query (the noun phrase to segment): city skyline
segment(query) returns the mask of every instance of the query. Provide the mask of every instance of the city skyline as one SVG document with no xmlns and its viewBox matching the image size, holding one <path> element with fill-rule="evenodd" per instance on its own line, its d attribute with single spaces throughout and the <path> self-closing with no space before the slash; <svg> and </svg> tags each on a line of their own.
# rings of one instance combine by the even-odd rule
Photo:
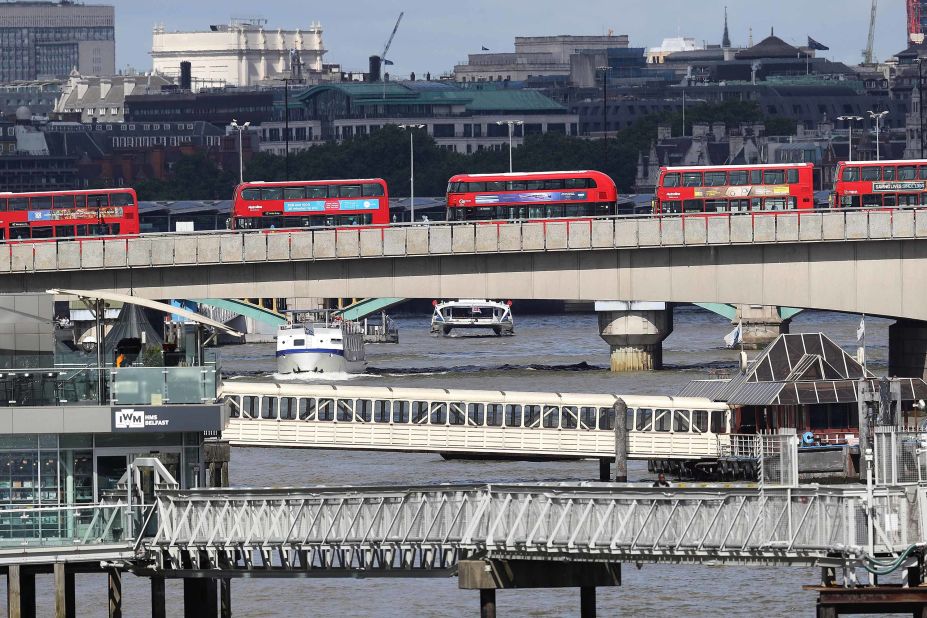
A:
<svg viewBox="0 0 927 618">
<path fill-rule="evenodd" d="M 570 34 L 579 35 L 628 34 L 631 47 L 654 47 L 667 37 L 688 36 L 700 43 L 720 43 L 724 10 L 727 5 L 732 45 L 746 46 L 751 28 L 755 44 L 775 29 L 775 34 L 794 46 L 804 44 L 808 35 L 831 48 L 819 55 L 852 65 L 860 62 L 868 30 L 870 0 L 841 0 L 828 2 L 822 6 L 793 0 L 747 9 L 728 0 L 702 0 L 698 11 L 690 15 L 691 0 L 665 0 L 658 13 L 677 15 L 677 19 L 657 21 L 655 8 L 647 11 L 624 11 L 641 3 L 628 1 L 586 0 L 585 11 L 572 11 L 552 0 L 511 0 L 500 6 L 487 0 L 471 0 L 465 15 L 462 8 L 452 12 L 435 3 L 416 0 L 400 4 L 357 0 L 348 5 L 330 4 L 313 7 L 309 13 L 301 6 L 298 20 L 291 17 L 293 2 L 273 0 L 263 3 L 261 12 L 252 10 L 253 4 L 238 0 L 194 4 L 173 0 L 144 5 L 130 0 L 111 0 L 116 9 L 117 66 L 147 71 L 151 68 L 151 31 L 155 24 L 163 24 L 167 30 L 206 30 L 210 24 L 227 24 L 232 17 L 265 18 L 269 29 L 307 27 L 313 22 L 321 22 L 327 63 L 340 63 L 345 70 L 366 70 L 368 56 L 380 53 L 401 10 L 406 12 L 390 51 L 391 71 L 399 75 L 449 72 L 470 53 L 479 53 L 484 46 L 493 52 L 512 51 L 515 36 Z M 882 61 L 905 47 L 905 9 L 901 2 L 880 6 L 876 29 L 875 58 Z M 790 18 L 797 10 L 810 17 L 798 23 Z M 530 5 L 531 24 L 522 19 Z M 592 20 L 589 15 L 603 15 L 604 19 Z"/>
</svg>

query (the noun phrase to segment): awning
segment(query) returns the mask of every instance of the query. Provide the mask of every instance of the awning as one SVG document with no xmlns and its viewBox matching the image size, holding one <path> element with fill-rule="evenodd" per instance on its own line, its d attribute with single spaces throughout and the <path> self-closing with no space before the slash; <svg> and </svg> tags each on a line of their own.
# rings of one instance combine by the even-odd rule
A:
<svg viewBox="0 0 927 618">
<path fill-rule="evenodd" d="M 168 314 L 175 314 L 183 317 L 193 322 L 214 328 L 235 337 L 243 337 L 242 333 L 230 328 L 224 324 L 191 311 L 156 301 L 116 293 L 87 290 L 51 289 L 46 293 L 60 295 L 71 295 L 91 299 L 95 299 L 126 303 L 138 305 L 153 309 Z"/>
</svg>

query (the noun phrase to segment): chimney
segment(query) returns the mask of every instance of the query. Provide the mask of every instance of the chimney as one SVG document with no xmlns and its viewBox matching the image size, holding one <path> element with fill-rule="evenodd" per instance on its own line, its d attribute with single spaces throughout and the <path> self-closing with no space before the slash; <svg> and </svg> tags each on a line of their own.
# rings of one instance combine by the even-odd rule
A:
<svg viewBox="0 0 927 618">
<path fill-rule="evenodd" d="M 672 129 L 670 124 L 660 124 L 657 128 L 657 140 L 664 140 L 672 138 Z"/>
<path fill-rule="evenodd" d="M 99 83 L 100 91 L 100 98 L 101 100 L 105 98 L 112 87 L 112 83 L 111 79 L 105 78 L 106 79 L 101 78 Z"/>
<path fill-rule="evenodd" d="M 692 138 L 705 138 L 709 133 L 709 124 L 704 122 L 699 122 L 697 123 L 693 123 L 692 128 Z"/>
<path fill-rule="evenodd" d="M 192 86 L 192 72 L 191 63 L 188 61 L 182 61 L 180 64 L 180 89 L 184 91 L 190 91 Z"/>
<path fill-rule="evenodd" d="M 713 135 L 716 142 L 722 142 L 726 136 L 726 124 L 723 122 L 713 122 L 711 126 L 711 131 Z"/>
</svg>

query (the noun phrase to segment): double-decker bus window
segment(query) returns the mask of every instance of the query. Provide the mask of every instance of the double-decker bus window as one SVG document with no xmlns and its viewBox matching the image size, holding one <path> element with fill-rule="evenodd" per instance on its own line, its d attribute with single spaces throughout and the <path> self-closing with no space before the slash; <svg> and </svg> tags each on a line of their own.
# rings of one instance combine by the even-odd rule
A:
<svg viewBox="0 0 927 618">
<path fill-rule="evenodd" d="M 787 182 L 790 184 L 795 184 L 799 182 L 799 170 L 794 168 L 787 169 Z"/>
<path fill-rule="evenodd" d="M 898 205 L 904 207 L 917 206 L 919 201 L 919 196 L 916 194 L 903 194 L 898 196 Z"/>
<path fill-rule="evenodd" d="M 8 207 L 8 202 L 6 198 L 0 198 L 0 211 L 7 211 Z"/>
<path fill-rule="evenodd" d="M 563 180 L 565 189 L 577 189 L 586 188 L 586 179 L 580 178 L 568 178 Z"/>
<path fill-rule="evenodd" d="M 667 213 L 673 213 L 673 214 L 681 212 L 682 205 L 681 201 L 676 200 L 664 202 L 663 207 L 663 211 Z"/>
<path fill-rule="evenodd" d="M 558 204 L 552 204 L 547 206 L 547 212 L 546 216 L 549 218 L 554 218 L 563 217 L 564 213 L 562 205 Z"/>
<path fill-rule="evenodd" d="M 87 207 L 94 208 L 104 208 L 109 206 L 109 194 L 87 194 Z"/>
<path fill-rule="evenodd" d="M 503 181 L 492 181 L 486 183 L 486 191 L 506 191 L 506 183 Z"/>
<path fill-rule="evenodd" d="M 53 206 L 55 209 L 75 208 L 75 195 L 59 195 L 54 197 Z M 131 199 L 131 194 L 124 194 L 129 196 L 130 200 L 127 204 L 115 204 L 118 205 L 130 205 L 134 203 Z"/>
<path fill-rule="evenodd" d="M 527 206 L 528 218 L 543 218 L 545 215 L 545 206 Z"/>
<path fill-rule="evenodd" d="M 562 179 L 552 179 L 544 181 L 544 190 L 559 190 L 564 188 L 564 183 Z"/>
<path fill-rule="evenodd" d="M 881 168 L 874 166 L 868 166 L 862 168 L 861 173 L 861 179 L 864 181 L 877 181 L 881 180 Z"/>
<path fill-rule="evenodd" d="M 703 208 L 702 200 L 685 200 L 683 205 L 683 209 L 685 213 L 694 212 L 702 212 Z"/>
<path fill-rule="evenodd" d="M 282 200 L 282 188 L 276 187 L 269 187 L 267 188 L 261 188 L 261 200 Z"/>
<path fill-rule="evenodd" d="M 343 185 L 340 187 L 339 194 L 340 197 L 361 197 L 362 193 L 360 185 Z"/>
<path fill-rule="evenodd" d="M 745 170 L 734 170 L 729 173 L 729 184 L 735 186 L 742 186 L 748 184 L 748 172 Z"/>
<path fill-rule="evenodd" d="M 110 205 L 115 206 L 122 207 L 134 205 L 135 201 L 131 193 L 115 193 L 110 195 Z"/>
<path fill-rule="evenodd" d="M 750 184 L 755 185 L 762 184 L 762 170 L 750 170 Z"/>
<path fill-rule="evenodd" d="M 923 180 L 927 180 L 927 166 L 922 166 L 918 167 L 918 179 Z"/>
<path fill-rule="evenodd" d="M 507 183 L 509 190 L 514 191 L 522 191 L 527 190 L 527 183 L 524 181 L 514 181 Z"/>
<path fill-rule="evenodd" d="M 850 182 L 859 180 L 859 167 L 854 166 L 852 167 L 846 167 L 843 171 L 842 176 L 842 180 Z"/>
<path fill-rule="evenodd" d="M 380 197 L 384 195 L 383 187 L 377 183 L 365 183 L 362 187 L 364 197 Z"/>
<path fill-rule="evenodd" d="M 545 183 L 541 180 L 528 180 L 526 183 L 526 190 L 533 191 L 542 190 Z"/>
<path fill-rule="evenodd" d="M 664 176 L 663 185 L 664 187 L 671 188 L 679 187 L 680 179 L 680 173 L 668 173 Z"/>
<path fill-rule="evenodd" d="M 893 194 L 885 194 L 883 197 L 883 207 L 897 207 L 897 195 Z"/>
<path fill-rule="evenodd" d="M 727 182 L 727 173 L 722 171 L 723 172 L 705 172 L 705 186 L 724 186 Z"/>
<path fill-rule="evenodd" d="M 43 226 L 41 227 L 36 227 L 32 228 L 32 235 L 31 235 L 33 239 L 41 239 L 52 238 L 54 234 L 54 228 L 50 226 Z"/>
<path fill-rule="evenodd" d="M 51 209 L 52 207 L 52 196 L 37 196 L 31 198 L 31 203 L 30 208 L 34 210 Z"/>
<path fill-rule="evenodd" d="M 883 179 L 886 181 L 891 181 L 895 180 L 895 176 L 896 168 L 893 166 L 884 166 L 883 169 Z"/>
<path fill-rule="evenodd" d="M 780 211 L 786 209 L 786 200 L 783 198 L 766 198 L 764 206 L 764 210 L 771 210 Z"/>
<path fill-rule="evenodd" d="M 739 199 L 737 200 L 732 200 L 730 206 L 732 212 L 745 212 L 749 210 L 749 199 Z"/>
<path fill-rule="evenodd" d="M 898 180 L 902 181 L 906 181 L 915 180 L 917 176 L 917 169 L 913 166 L 903 166 L 898 168 Z"/>
<path fill-rule="evenodd" d="M 726 200 L 706 200 L 705 207 L 705 212 L 725 212 L 728 208 L 728 204 Z"/>
<path fill-rule="evenodd" d="M 750 198 L 750 211 L 758 211 L 762 210 L 762 198 Z"/>
<path fill-rule="evenodd" d="M 305 188 L 306 197 L 311 199 L 316 198 L 327 198 L 329 195 L 329 187 L 326 185 L 310 185 Z"/>
<path fill-rule="evenodd" d="M 283 199 L 288 200 L 297 200 L 305 198 L 305 187 L 285 187 L 283 190 Z"/>
<path fill-rule="evenodd" d="M 785 180 L 784 174 L 784 170 L 766 170 L 764 173 L 764 184 L 770 185 L 779 184 L 783 184 Z"/>
<path fill-rule="evenodd" d="M 857 196 L 842 196 L 840 202 L 840 206 L 844 208 L 860 208 L 860 196 L 856 195 Z"/>
<path fill-rule="evenodd" d="M 683 175 L 683 186 L 688 187 L 698 187 L 702 186 L 702 172 L 690 172 Z"/>
<path fill-rule="evenodd" d="M 882 207 L 882 196 L 878 194 L 868 194 L 863 196 L 863 207 Z"/>
<path fill-rule="evenodd" d="M 60 225 L 55 227 L 55 234 L 56 238 L 70 238 L 75 236 L 75 227 L 70 225 Z"/>
<path fill-rule="evenodd" d="M 27 224 L 17 225 L 14 223 L 10 228 L 10 240 L 28 240 L 30 237 L 30 230 Z"/>
<path fill-rule="evenodd" d="M 486 191 L 486 182 L 469 182 L 467 188 L 467 192 L 482 192 Z"/>
<path fill-rule="evenodd" d="M 9 210 L 14 211 L 24 211 L 29 209 L 29 198 L 25 197 L 14 197 L 9 199 Z"/>
<path fill-rule="evenodd" d="M 248 188 L 241 191 L 241 198 L 245 200 L 257 200 L 261 199 L 261 190 L 257 188 Z"/>
</svg>

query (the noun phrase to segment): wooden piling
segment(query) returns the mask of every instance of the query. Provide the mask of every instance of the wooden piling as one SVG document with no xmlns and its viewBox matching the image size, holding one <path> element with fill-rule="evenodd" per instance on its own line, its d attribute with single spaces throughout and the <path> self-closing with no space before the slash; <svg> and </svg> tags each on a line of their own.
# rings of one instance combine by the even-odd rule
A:
<svg viewBox="0 0 927 618">
<path fill-rule="evenodd" d="M 496 618 L 496 589 L 480 589 L 480 618 Z"/>
<path fill-rule="evenodd" d="M 628 445 L 627 414 L 627 404 L 623 399 L 619 398 L 614 405 L 615 457 L 615 461 L 614 482 L 627 482 L 628 478 L 627 471 Z"/>
<path fill-rule="evenodd" d="M 67 568 L 66 563 L 55 563 L 53 569 L 55 584 L 55 596 L 56 618 L 76 618 L 75 592 L 75 575 L 73 571 Z"/>
<path fill-rule="evenodd" d="M 122 618 L 122 600 L 121 577 L 121 572 L 116 568 L 107 568 L 108 576 L 108 612 L 109 618 Z"/>
</svg>

